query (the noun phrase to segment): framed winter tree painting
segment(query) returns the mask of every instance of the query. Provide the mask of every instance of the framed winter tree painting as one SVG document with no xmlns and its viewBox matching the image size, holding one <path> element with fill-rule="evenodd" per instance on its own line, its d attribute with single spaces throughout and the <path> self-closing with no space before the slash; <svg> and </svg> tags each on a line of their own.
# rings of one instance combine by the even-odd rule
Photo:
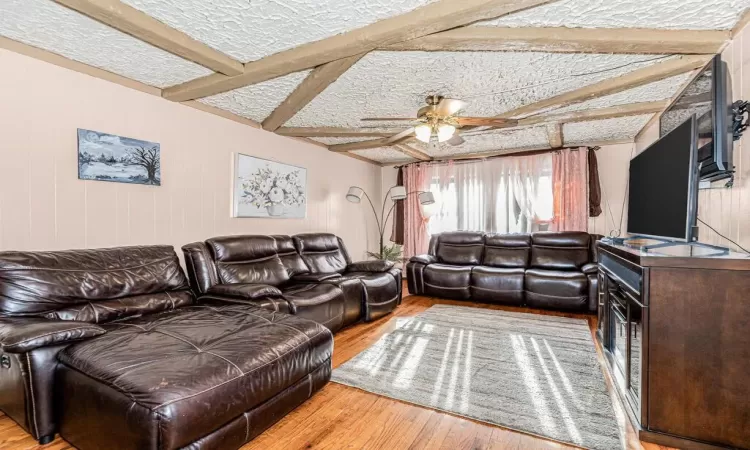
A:
<svg viewBox="0 0 750 450">
<path fill-rule="evenodd" d="M 78 129 L 78 167 L 79 179 L 151 185 L 161 186 L 160 165 L 160 144 L 151 142 L 83 129 Z"/>
<path fill-rule="evenodd" d="M 238 153 L 235 158 L 234 171 L 234 186 L 233 201 L 234 217 L 300 218 L 304 218 L 306 214 L 307 196 L 306 181 L 306 169 Z"/>
</svg>

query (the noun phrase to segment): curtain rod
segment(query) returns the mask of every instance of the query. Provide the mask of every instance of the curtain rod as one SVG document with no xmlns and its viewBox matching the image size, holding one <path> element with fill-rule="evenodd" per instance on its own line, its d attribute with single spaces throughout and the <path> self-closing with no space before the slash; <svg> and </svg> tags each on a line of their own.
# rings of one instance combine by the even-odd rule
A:
<svg viewBox="0 0 750 450">
<path fill-rule="evenodd" d="M 468 158 L 459 160 L 450 160 L 451 159 L 435 161 L 423 161 L 394 165 L 393 168 L 398 169 L 409 165 L 426 163 L 433 164 L 446 164 L 451 161 L 455 164 L 463 164 L 486 160 L 501 158 L 525 156 L 531 156 L 548 153 L 554 153 L 559 152 L 564 149 L 545 149 L 543 150 L 537 150 L 507 154 L 497 155 L 485 157 Z M 601 149 L 601 147 L 598 146 L 594 147 L 586 147 L 587 149 L 597 151 Z M 583 147 L 567 148 L 573 150 L 577 150 Z"/>
</svg>

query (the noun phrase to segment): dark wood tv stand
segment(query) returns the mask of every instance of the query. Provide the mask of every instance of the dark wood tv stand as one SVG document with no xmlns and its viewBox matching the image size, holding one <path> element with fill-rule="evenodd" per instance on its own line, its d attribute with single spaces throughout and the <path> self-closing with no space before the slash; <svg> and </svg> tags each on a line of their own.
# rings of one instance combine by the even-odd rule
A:
<svg viewBox="0 0 750 450">
<path fill-rule="evenodd" d="M 652 252 L 644 253 L 636 249 L 599 242 L 599 328 L 596 334 L 604 349 L 608 369 L 632 423 L 642 441 L 686 449 L 750 448 L 750 258 L 735 253 L 718 257 L 662 256 Z"/>
</svg>

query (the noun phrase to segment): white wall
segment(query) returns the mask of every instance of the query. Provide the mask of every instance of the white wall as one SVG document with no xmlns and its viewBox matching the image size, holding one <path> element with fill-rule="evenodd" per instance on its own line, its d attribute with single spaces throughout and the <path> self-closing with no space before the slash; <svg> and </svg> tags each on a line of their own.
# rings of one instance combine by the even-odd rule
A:
<svg viewBox="0 0 750 450">
<path fill-rule="evenodd" d="M 612 231 L 622 228 L 620 235 L 624 236 L 627 225 L 627 193 L 626 186 L 628 179 L 628 167 L 631 157 L 635 155 L 635 144 L 621 144 L 617 145 L 602 146 L 597 152 L 597 156 L 602 194 L 602 214 L 597 217 L 589 217 L 589 233 L 609 236 Z"/>
<path fill-rule="evenodd" d="M 320 147 L 283 137 L 125 87 L 0 48 L 0 246 L 0 250 L 45 250 L 147 244 L 172 244 L 177 250 L 186 243 L 226 234 L 292 234 L 302 232 L 331 232 L 342 236 L 354 258 L 364 258 L 365 251 L 377 249 L 374 219 L 359 206 L 345 201 L 345 195 L 349 185 L 359 185 L 375 197 L 381 192 L 381 167 L 329 152 Z M 306 219 L 231 219 L 232 160 L 235 151 L 308 168 L 308 209 Z M 82 180 L 77 179 L 77 127 L 161 143 L 162 186 L 158 187 Z"/>
</svg>

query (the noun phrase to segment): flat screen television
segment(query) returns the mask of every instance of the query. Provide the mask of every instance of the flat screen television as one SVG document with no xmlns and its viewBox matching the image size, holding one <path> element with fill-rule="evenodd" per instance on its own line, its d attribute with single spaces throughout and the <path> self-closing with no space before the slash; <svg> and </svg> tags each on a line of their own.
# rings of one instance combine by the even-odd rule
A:
<svg viewBox="0 0 750 450">
<path fill-rule="evenodd" d="M 702 180 L 715 181 L 732 177 L 734 167 L 732 162 L 733 146 L 731 81 L 727 64 L 717 55 L 687 87 L 662 115 L 660 121 L 660 136 L 664 136 L 673 130 L 694 114 L 697 118 L 699 138 L 698 147 L 698 161 L 700 165 L 700 176 Z"/>
<path fill-rule="evenodd" d="M 631 160 L 630 164 L 628 225 L 627 230 L 629 234 L 672 241 L 697 242 L 696 222 L 697 218 L 697 201 L 699 177 L 697 159 L 698 127 L 696 116 L 695 114 Z"/>
</svg>

